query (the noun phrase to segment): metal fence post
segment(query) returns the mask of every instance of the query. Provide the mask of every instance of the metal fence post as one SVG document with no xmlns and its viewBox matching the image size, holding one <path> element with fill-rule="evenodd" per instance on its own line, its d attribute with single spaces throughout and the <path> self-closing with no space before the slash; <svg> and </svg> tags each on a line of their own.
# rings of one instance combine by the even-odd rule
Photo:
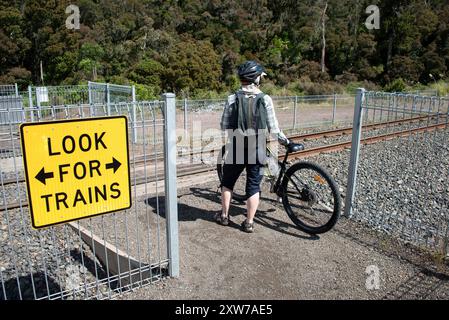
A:
<svg viewBox="0 0 449 320">
<path fill-rule="evenodd" d="M 296 130 L 297 122 L 297 96 L 295 96 L 294 103 L 294 113 L 293 126 L 293 130 Z"/>
<path fill-rule="evenodd" d="M 91 116 L 95 116 L 95 110 L 93 104 L 92 90 L 92 86 L 90 81 L 88 81 L 88 101 L 90 110 L 90 114 Z"/>
<path fill-rule="evenodd" d="M 107 108 L 107 115 L 110 116 L 111 114 L 110 96 L 110 86 L 108 82 L 106 85 L 106 92 Z"/>
<path fill-rule="evenodd" d="M 363 105 L 365 93 L 365 89 L 359 88 L 357 92 L 355 103 L 354 116 L 353 120 L 352 141 L 350 161 L 348 172 L 348 178 L 344 211 L 344 215 L 349 218 L 352 216 L 352 208 L 353 200 L 355 193 L 356 182 L 359 157 L 361 135 L 362 127 Z"/>
<path fill-rule="evenodd" d="M 188 105 L 187 98 L 184 98 L 184 134 L 188 133 L 187 132 L 187 111 Z"/>
<path fill-rule="evenodd" d="M 135 87 L 133 84 L 132 89 L 132 117 L 133 135 L 133 143 L 136 144 L 137 144 L 137 126 L 136 121 L 137 123 L 136 104 L 136 94 Z"/>
<path fill-rule="evenodd" d="M 34 122 L 34 118 L 33 103 L 32 92 L 32 88 L 30 85 L 28 88 L 28 92 L 29 104 L 30 116 L 31 122 Z"/>
<path fill-rule="evenodd" d="M 91 83 L 92 82 L 88 81 L 88 101 L 89 105 L 92 105 L 92 98 L 91 87 Z"/>
<path fill-rule="evenodd" d="M 165 177 L 165 210 L 167 233 L 167 246 L 169 261 L 169 275 L 172 277 L 179 277 L 179 246 L 178 223 L 177 200 L 177 190 L 176 155 L 177 157 L 176 146 L 177 141 L 176 132 L 176 99 L 174 93 L 167 93 L 162 95 L 164 103 L 163 109 L 164 113 L 164 121 L 165 125 L 164 132 L 164 155 Z"/>
<path fill-rule="evenodd" d="M 334 125 L 335 121 L 336 112 L 337 100 L 336 94 L 334 92 L 333 99 L 333 106 L 332 121 L 332 125 Z"/>
<path fill-rule="evenodd" d="M 26 122 L 26 112 L 24 103 L 22 101 L 23 98 L 19 96 L 19 92 L 17 83 L 15 83 L 15 95 L 17 99 L 16 102 L 16 104 L 20 105 L 22 109 L 22 116 L 21 123 Z"/>
<path fill-rule="evenodd" d="M 35 87 L 35 94 L 37 106 L 37 113 L 39 123 L 42 117 L 41 110 L 41 103 L 40 99 L 42 94 L 42 87 Z"/>
</svg>

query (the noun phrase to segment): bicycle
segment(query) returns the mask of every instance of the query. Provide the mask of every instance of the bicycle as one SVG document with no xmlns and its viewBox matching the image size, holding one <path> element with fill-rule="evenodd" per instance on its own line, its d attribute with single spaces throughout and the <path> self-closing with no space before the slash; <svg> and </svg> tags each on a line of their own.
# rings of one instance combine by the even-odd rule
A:
<svg viewBox="0 0 449 320">
<path fill-rule="evenodd" d="M 317 164 L 312 162 L 301 161 L 289 166 L 287 161 L 289 154 L 304 150 L 304 145 L 300 144 L 291 144 L 287 149 L 287 151 L 282 162 L 277 160 L 279 171 L 277 175 L 269 175 L 271 182 L 270 192 L 276 194 L 281 200 L 287 215 L 300 230 L 313 235 L 325 233 L 333 228 L 339 219 L 341 212 L 341 197 L 338 185 L 329 173 L 323 168 Z M 244 173 L 241 174 L 232 195 L 234 200 L 241 202 L 246 201 L 244 183 L 246 180 Z M 224 162 L 226 158 L 226 146 L 223 146 L 221 151 L 218 156 L 217 167 L 217 171 L 221 186 Z M 267 156 L 277 158 L 267 146 Z M 310 176 L 305 174 L 312 173 Z"/>
</svg>

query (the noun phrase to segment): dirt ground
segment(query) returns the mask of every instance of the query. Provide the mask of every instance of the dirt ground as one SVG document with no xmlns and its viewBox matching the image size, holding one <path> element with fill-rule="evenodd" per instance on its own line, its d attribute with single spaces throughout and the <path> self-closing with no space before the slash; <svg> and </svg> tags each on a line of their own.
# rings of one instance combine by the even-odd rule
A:
<svg viewBox="0 0 449 320">
<path fill-rule="evenodd" d="M 123 295 L 121 299 L 264 299 L 272 300 L 283 299 L 449 299 L 449 265 L 413 248 L 373 232 L 343 217 L 334 230 L 318 237 L 310 236 L 298 230 L 289 219 L 281 204 L 277 203 L 272 195 L 265 192 L 255 221 L 255 234 L 246 234 L 240 230 L 239 225 L 245 218 L 244 206 L 234 203 L 231 209 L 231 224 L 227 228 L 213 222 L 213 216 L 221 207 L 216 183 L 212 174 L 209 182 L 181 187 L 178 192 L 179 199 L 180 267 L 180 277 L 176 279 L 169 278 L 163 281 Z M 379 271 L 379 287 L 375 288 L 372 276 L 375 269 Z"/>
</svg>

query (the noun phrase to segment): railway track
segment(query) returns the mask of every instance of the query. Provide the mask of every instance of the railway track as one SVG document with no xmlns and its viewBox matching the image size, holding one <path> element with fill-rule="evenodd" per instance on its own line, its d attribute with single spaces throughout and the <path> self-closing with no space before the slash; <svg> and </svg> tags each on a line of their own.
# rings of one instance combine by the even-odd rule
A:
<svg viewBox="0 0 449 320">
<path fill-rule="evenodd" d="M 315 133 L 290 135 L 289 138 L 295 141 L 299 140 L 302 141 L 309 141 L 323 138 L 336 137 L 346 135 L 350 135 L 352 132 L 352 127 L 347 127 L 338 129 L 317 132 Z M 407 119 L 401 119 L 364 125 L 362 130 L 366 131 L 387 128 L 391 126 L 423 121 L 436 118 L 435 116 L 431 117 L 427 116 L 420 116 Z M 152 152 L 151 154 L 145 155 L 136 155 L 133 159 L 137 165 L 143 164 L 145 162 L 153 162 L 158 160 L 162 160 L 164 156 L 163 152 Z M 181 156 L 186 157 L 192 157 L 204 154 L 202 150 L 195 151 L 195 150 Z M 13 154 L 14 150 L 0 149 L 0 153 L 6 154 L 7 153 Z M 207 151 L 219 151 L 219 148 L 212 150 Z M 18 144 L 19 148 L 20 144 Z"/>
<path fill-rule="evenodd" d="M 448 123 L 439 123 L 432 125 L 404 130 L 396 132 L 378 135 L 361 139 L 361 143 L 365 145 L 393 139 L 396 137 L 402 137 L 417 133 L 430 132 L 439 129 L 447 128 Z M 294 160 L 301 159 L 325 153 L 340 151 L 351 147 L 351 140 L 339 143 L 331 144 L 308 149 L 295 153 L 290 154 L 288 160 Z M 341 129 L 331 130 L 314 133 L 290 136 L 289 139 L 296 141 L 304 141 L 352 134 L 352 128 L 343 128 Z M 191 175 L 206 173 L 215 170 L 217 166 L 200 163 L 201 164 L 178 165 L 177 177 L 183 177 Z M 394 125 L 426 120 L 430 117 L 424 116 L 410 119 L 404 119 L 372 124 L 363 126 L 364 131 L 383 128 Z M 144 176 L 136 174 L 131 174 L 131 185 L 135 186 L 163 180 L 162 179 L 164 172 L 161 170 L 148 176 Z M 19 201 L 0 206 L 0 212 L 25 207 L 29 206 L 26 200 Z M 149 166 L 153 160 L 149 158 L 131 161 L 131 164 L 135 166 L 144 164 L 145 166 Z M 24 183 L 25 179 L 4 179 L 2 184 L 3 186 L 14 184 Z M 202 152 L 193 152 L 186 156 L 202 155 Z M 285 155 L 280 153 L 279 158 L 281 161 Z M 159 156 L 155 158 L 162 160 Z M 208 151 L 218 151 L 218 149 Z M 155 170 L 147 170 L 153 172 Z"/>
<path fill-rule="evenodd" d="M 352 134 L 352 127 L 323 131 L 313 133 L 292 135 L 288 137 L 290 140 L 297 141 L 307 141 L 316 140 L 324 138 L 334 137 Z M 401 125 L 414 122 L 428 120 L 429 116 L 421 116 L 408 119 L 402 119 L 385 122 L 376 123 L 363 126 L 363 131 L 366 131 L 387 128 L 393 125 Z M 156 161 L 163 161 L 163 155 L 161 152 L 160 154 L 143 156 L 135 156 L 130 164 L 134 166 L 149 165 Z M 337 150 L 339 145 L 348 145 L 348 143 L 341 143 L 339 144 L 329 145 L 310 149 L 302 151 L 302 154 L 306 155 L 311 154 L 315 154 L 318 152 L 324 152 L 327 150 Z M 2 185 L 4 186 L 12 184 L 22 183 L 26 182 L 24 178 L 14 178 L 10 179 L 4 179 Z M 186 158 L 197 156 L 202 156 L 205 152 L 203 151 L 193 151 L 182 156 Z M 219 152 L 221 148 L 209 150 L 207 152 Z M 194 170 L 197 168 L 191 166 L 186 168 Z M 181 166 L 180 170 L 183 171 L 184 168 Z"/>
<path fill-rule="evenodd" d="M 448 127 L 448 124 L 444 123 L 432 125 L 426 127 L 410 129 L 397 132 L 379 135 L 371 137 L 362 138 L 361 141 L 362 144 L 366 145 L 389 140 L 399 137 L 403 137 L 418 133 L 426 132 L 430 132 L 438 129 L 442 129 Z M 321 153 L 334 152 L 343 150 L 351 147 L 352 141 L 348 141 L 346 142 L 339 143 L 308 149 L 295 153 L 289 154 L 289 159 L 299 159 L 321 154 Z M 278 159 L 282 159 L 284 155 L 280 155 Z"/>
</svg>

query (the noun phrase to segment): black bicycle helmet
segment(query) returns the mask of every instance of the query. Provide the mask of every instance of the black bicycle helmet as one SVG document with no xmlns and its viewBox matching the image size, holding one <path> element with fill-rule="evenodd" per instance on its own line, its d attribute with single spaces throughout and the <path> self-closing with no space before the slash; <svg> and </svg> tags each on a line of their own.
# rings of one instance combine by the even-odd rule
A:
<svg viewBox="0 0 449 320">
<path fill-rule="evenodd" d="M 238 67 L 238 73 L 240 80 L 252 83 L 255 83 L 257 79 L 261 74 L 266 75 L 265 70 L 260 64 L 254 61 L 248 61 Z"/>
</svg>

